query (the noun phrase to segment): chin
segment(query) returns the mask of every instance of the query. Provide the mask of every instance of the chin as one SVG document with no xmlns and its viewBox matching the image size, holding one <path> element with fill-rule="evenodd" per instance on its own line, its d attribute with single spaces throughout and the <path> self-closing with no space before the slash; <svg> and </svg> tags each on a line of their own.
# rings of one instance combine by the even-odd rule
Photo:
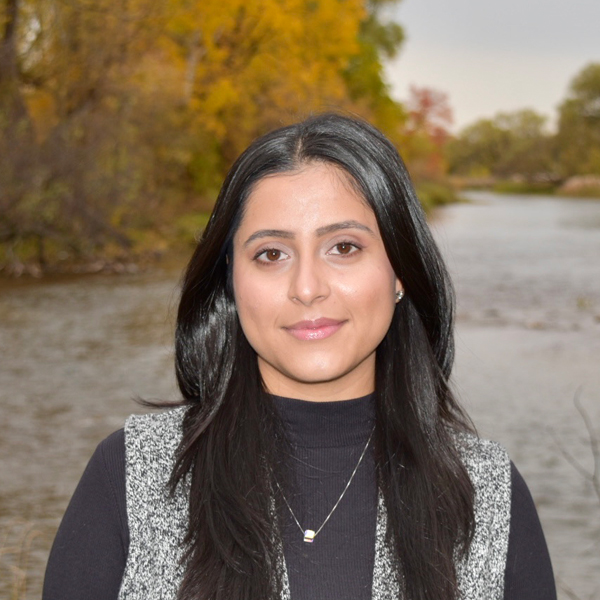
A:
<svg viewBox="0 0 600 600">
<path fill-rule="evenodd" d="M 308 364 L 299 369 L 297 364 L 293 370 L 288 371 L 288 376 L 301 383 L 314 384 L 331 382 L 339 379 L 350 373 L 353 369 L 349 367 L 344 368 L 343 366 L 334 365 L 312 364 Z"/>
</svg>

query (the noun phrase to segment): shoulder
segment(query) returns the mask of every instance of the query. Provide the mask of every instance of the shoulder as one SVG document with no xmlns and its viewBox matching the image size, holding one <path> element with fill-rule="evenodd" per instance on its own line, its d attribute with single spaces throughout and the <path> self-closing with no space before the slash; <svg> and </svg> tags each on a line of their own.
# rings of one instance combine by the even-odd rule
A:
<svg viewBox="0 0 600 600">
<path fill-rule="evenodd" d="M 499 525 L 499 521 L 504 521 L 501 529 L 505 530 L 510 519 L 512 484 L 511 462 L 508 453 L 504 447 L 496 442 L 482 438 L 470 433 L 455 433 L 454 438 L 459 454 L 472 482 L 475 493 L 475 508 L 480 517 L 485 514 L 490 520 L 490 524 Z"/>
<path fill-rule="evenodd" d="M 511 600 L 519 598 L 527 598 L 533 600 L 556 600 L 556 590 L 551 562 L 546 542 L 534 501 L 527 485 L 515 465 L 511 463 L 512 485 L 512 496 L 511 519 L 506 571 L 505 578 L 505 598 Z"/>
<path fill-rule="evenodd" d="M 125 433 L 123 428 L 116 431 L 99 443 L 90 461 L 90 465 L 94 465 L 95 468 L 108 483 L 118 506 L 120 513 L 125 512 L 120 509 L 124 506 L 125 486 Z"/>
<path fill-rule="evenodd" d="M 43 599 L 85 598 L 89 599 L 116 598 L 125 566 L 129 543 L 125 496 L 125 486 L 124 431 L 121 429 L 100 442 L 90 460 L 64 515 L 52 546 L 46 569 Z"/>
<path fill-rule="evenodd" d="M 124 458 L 125 438 L 125 431 L 123 427 L 111 434 L 99 443 L 95 451 L 93 456 L 104 463 L 108 468 L 113 464 L 123 459 Z"/>
<path fill-rule="evenodd" d="M 159 451 L 163 453 L 175 453 L 181 437 L 183 420 L 187 407 L 178 407 L 160 412 L 141 415 L 132 415 L 125 421 L 124 434 L 125 447 L 127 455 L 134 453 L 148 454 L 150 450 Z"/>
<path fill-rule="evenodd" d="M 493 491 L 495 497 L 500 498 L 505 502 L 510 503 L 511 485 L 511 463 L 508 453 L 504 447 L 498 443 L 490 440 L 480 438 L 474 434 L 461 432 L 454 434 L 455 443 L 462 461 L 465 466 L 477 493 L 480 488 L 486 488 Z"/>
<path fill-rule="evenodd" d="M 163 410 L 159 412 L 143 414 L 133 414 L 128 417 L 125 422 L 125 432 L 133 430 L 151 432 L 155 431 L 159 432 L 166 429 L 180 429 L 187 407 L 178 406 L 174 408 Z"/>
<path fill-rule="evenodd" d="M 468 555 L 459 563 L 458 574 L 462 589 L 471 590 L 469 597 L 485 598 L 500 598 L 502 594 L 507 555 L 511 516 L 511 464 L 507 451 L 498 443 L 465 433 L 456 433 L 454 437 L 457 449 L 474 488 L 474 531 Z"/>
<path fill-rule="evenodd" d="M 77 494 L 87 493 L 97 496 L 103 496 L 105 501 L 110 502 L 115 501 L 117 506 L 120 492 L 124 487 L 125 458 L 124 435 L 124 430 L 120 429 L 110 435 L 98 444 L 87 465 L 78 485 Z"/>
<path fill-rule="evenodd" d="M 463 461 L 473 465 L 480 464 L 486 466 L 493 464 L 498 464 L 503 466 L 510 467 L 510 461 L 506 449 L 500 444 L 491 440 L 481 438 L 474 434 L 465 432 L 453 432 L 454 441 Z"/>
<path fill-rule="evenodd" d="M 182 423 L 186 410 L 185 406 L 142 415 L 133 415 L 127 418 L 124 429 L 125 462 L 127 497 L 129 505 L 133 496 L 137 497 L 157 495 L 156 499 L 164 499 L 168 493 L 168 482 L 175 464 L 177 451 L 182 435 Z"/>
</svg>

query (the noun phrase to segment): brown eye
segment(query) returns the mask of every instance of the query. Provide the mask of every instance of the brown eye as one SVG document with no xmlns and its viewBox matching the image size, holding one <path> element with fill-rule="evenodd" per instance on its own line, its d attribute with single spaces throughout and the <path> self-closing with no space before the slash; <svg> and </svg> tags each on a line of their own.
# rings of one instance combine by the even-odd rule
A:
<svg viewBox="0 0 600 600">
<path fill-rule="evenodd" d="M 268 263 L 279 263 L 286 260 L 289 256 L 281 250 L 274 248 L 268 248 L 266 249 L 262 249 L 254 256 L 254 260 L 264 265 Z"/>
<path fill-rule="evenodd" d="M 360 249 L 356 244 L 348 242 L 342 242 L 335 244 L 334 249 L 336 250 L 332 253 L 335 255 L 342 255 L 347 256 L 359 251 Z"/>
</svg>

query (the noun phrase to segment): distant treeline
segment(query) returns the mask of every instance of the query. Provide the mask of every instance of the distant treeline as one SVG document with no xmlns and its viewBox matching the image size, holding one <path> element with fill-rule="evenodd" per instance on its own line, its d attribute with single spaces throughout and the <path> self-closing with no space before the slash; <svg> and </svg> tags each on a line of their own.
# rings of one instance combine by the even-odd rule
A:
<svg viewBox="0 0 600 600">
<path fill-rule="evenodd" d="M 259 134 L 319 111 L 341 109 L 363 116 L 385 131 L 404 151 L 420 180 L 434 179 L 444 172 L 440 127 L 418 115 L 418 105 L 428 94 L 428 90 L 413 90 L 414 109 L 392 99 L 383 78 L 383 60 L 394 56 L 403 41 L 402 27 L 381 17 L 381 9 L 399 0 L 105 0 L 0 0 L 0 271 L 14 274 L 68 268 L 84 263 L 102 265 L 157 255 L 179 243 L 189 243 L 204 223 L 224 175 L 233 159 Z M 425 187 L 423 193 L 435 199 L 441 190 Z"/>
<path fill-rule="evenodd" d="M 450 173 L 468 178 L 472 181 L 500 181 L 499 185 L 507 189 L 542 190 L 552 189 L 562 185 L 568 192 L 600 195 L 600 63 L 592 63 L 581 70 L 572 80 L 567 96 L 559 106 L 556 132 L 549 131 L 546 118 L 531 110 L 523 110 L 511 113 L 500 114 L 491 119 L 482 119 L 469 126 L 447 144 L 446 153 Z"/>
</svg>

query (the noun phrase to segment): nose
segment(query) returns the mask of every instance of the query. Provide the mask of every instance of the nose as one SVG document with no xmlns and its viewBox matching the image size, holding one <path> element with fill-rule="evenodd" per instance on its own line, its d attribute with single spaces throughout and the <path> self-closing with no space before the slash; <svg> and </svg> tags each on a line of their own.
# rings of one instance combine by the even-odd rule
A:
<svg viewBox="0 0 600 600">
<path fill-rule="evenodd" d="M 313 303 L 326 298 L 330 294 L 330 289 L 324 265 L 318 259 L 306 256 L 302 258 L 299 258 L 290 273 L 291 278 L 290 282 L 288 295 L 291 300 L 309 306 Z"/>
</svg>

